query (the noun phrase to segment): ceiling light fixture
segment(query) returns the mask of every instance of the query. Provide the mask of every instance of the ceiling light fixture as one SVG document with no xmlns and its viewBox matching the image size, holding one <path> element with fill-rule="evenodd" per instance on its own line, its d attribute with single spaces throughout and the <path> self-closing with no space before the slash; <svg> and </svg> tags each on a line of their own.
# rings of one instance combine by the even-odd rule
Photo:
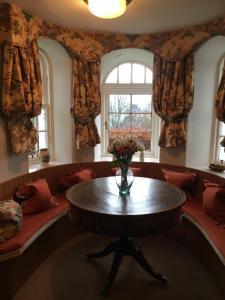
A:
<svg viewBox="0 0 225 300">
<path fill-rule="evenodd" d="M 125 13 L 126 9 L 126 6 L 133 0 L 82 0 L 88 4 L 88 7 L 91 13 L 96 16 L 102 18 L 109 19 L 116 18 L 120 16 Z"/>
</svg>

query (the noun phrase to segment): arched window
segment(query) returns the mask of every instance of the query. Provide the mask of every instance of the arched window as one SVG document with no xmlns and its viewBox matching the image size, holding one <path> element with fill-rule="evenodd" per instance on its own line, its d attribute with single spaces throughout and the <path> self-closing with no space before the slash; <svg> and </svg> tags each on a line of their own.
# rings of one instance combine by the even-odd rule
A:
<svg viewBox="0 0 225 300">
<path fill-rule="evenodd" d="M 40 62 L 42 81 L 42 110 L 40 115 L 32 119 L 34 125 L 37 130 L 37 137 L 38 139 L 36 144 L 34 154 L 33 152 L 30 156 L 31 160 L 32 158 L 31 162 L 36 160 L 39 149 L 43 148 L 47 148 L 50 147 L 50 135 L 51 137 L 50 130 L 50 124 L 51 120 L 50 115 L 50 108 L 49 81 L 49 71 L 48 60 L 44 51 L 40 49 Z"/>
<path fill-rule="evenodd" d="M 126 135 L 131 134 L 135 136 L 144 144 L 145 150 L 145 156 L 148 156 L 156 158 L 158 155 L 157 138 L 158 140 L 158 119 L 153 111 L 152 102 L 152 70 L 148 67 L 141 63 L 129 61 L 131 62 L 124 62 L 113 68 L 106 77 L 102 84 L 102 101 L 103 105 L 102 110 L 102 124 L 105 126 L 102 126 L 102 156 L 108 156 L 107 147 L 112 139 L 119 135 L 123 136 Z"/>
</svg>

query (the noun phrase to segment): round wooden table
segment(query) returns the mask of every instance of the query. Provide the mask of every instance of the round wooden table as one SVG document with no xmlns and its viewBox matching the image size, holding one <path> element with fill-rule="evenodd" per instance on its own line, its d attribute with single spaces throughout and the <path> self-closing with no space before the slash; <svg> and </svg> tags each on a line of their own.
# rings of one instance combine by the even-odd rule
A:
<svg viewBox="0 0 225 300">
<path fill-rule="evenodd" d="M 97 253 L 88 254 L 86 258 L 99 258 L 107 255 L 112 252 L 115 252 L 111 270 L 107 281 L 102 292 L 106 294 L 113 283 L 121 261 L 124 255 L 131 255 L 144 269 L 144 270 L 157 279 L 166 282 L 166 277 L 160 273 L 155 272 L 151 265 L 148 263 L 143 254 L 141 248 L 135 245 L 132 237 L 147 235 L 154 231 L 163 231 L 171 227 L 177 219 L 179 213 L 179 209 L 185 201 L 186 197 L 183 191 L 166 182 L 154 179 L 140 177 L 136 177 L 130 191 L 130 195 L 123 197 L 120 194 L 114 177 L 105 177 L 78 184 L 72 187 L 68 190 L 66 195 L 70 204 L 70 211 L 72 220 L 87 230 L 94 233 L 117 237 L 119 241 L 113 241 L 104 249 Z"/>
</svg>

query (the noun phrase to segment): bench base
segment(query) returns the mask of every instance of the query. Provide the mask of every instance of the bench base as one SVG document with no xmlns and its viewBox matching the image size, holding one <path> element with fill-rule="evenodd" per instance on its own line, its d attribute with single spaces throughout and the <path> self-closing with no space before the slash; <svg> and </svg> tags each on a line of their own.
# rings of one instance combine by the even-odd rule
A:
<svg viewBox="0 0 225 300">
<path fill-rule="evenodd" d="M 65 215 L 57 221 L 42 233 L 22 254 L 11 259 L 0 263 L 0 273 L 2 274 L 0 282 L 1 300 L 11 300 L 16 293 L 23 284 L 35 270 L 43 260 L 47 258 L 54 250 L 70 238 L 74 236 L 83 233 L 83 230 L 77 227 L 77 231 L 74 227 L 68 217 L 68 215 Z"/>
<path fill-rule="evenodd" d="M 206 267 L 214 279 L 221 291 L 225 299 L 225 266 L 223 262 L 220 258 L 208 239 L 204 235 L 198 227 L 187 217 L 183 215 L 182 221 L 179 225 L 174 227 L 170 234 L 174 238 L 180 242 L 186 245 L 190 250 L 194 252 Z"/>
</svg>

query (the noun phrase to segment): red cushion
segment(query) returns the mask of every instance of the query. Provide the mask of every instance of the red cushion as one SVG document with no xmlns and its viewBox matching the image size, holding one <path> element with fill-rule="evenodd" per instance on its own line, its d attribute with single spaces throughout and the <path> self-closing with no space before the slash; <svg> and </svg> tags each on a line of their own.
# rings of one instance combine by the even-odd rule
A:
<svg viewBox="0 0 225 300">
<path fill-rule="evenodd" d="M 218 184 L 207 182 L 204 183 L 204 184 L 206 188 L 203 193 L 203 197 L 202 204 L 203 210 L 211 217 L 221 223 L 225 223 L 225 188 L 222 186 Z"/>
<path fill-rule="evenodd" d="M 19 249 L 27 242 L 29 238 L 30 238 L 43 226 L 48 222 L 52 220 L 53 218 L 69 208 L 68 203 L 65 197 L 58 196 L 56 199 L 59 204 L 58 206 L 52 207 L 49 209 L 45 211 L 41 212 L 37 214 L 29 215 L 24 216 L 22 229 L 16 236 L 9 240 L 1 244 L 0 245 L 0 254 L 5 254 L 11 251 Z"/>
<path fill-rule="evenodd" d="M 200 201 L 196 201 L 196 199 L 189 201 L 184 204 L 181 209 L 186 213 L 192 217 L 204 230 L 208 235 L 210 239 L 223 256 L 225 257 L 225 229 L 224 227 L 219 225 L 215 222 L 203 211 Z"/>
<path fill-rule="evenodd" d="M 140 168 L 135 167 L 131 167 L 130 169 L 133 173 L 134 176 L 140 177 L 142 175 L 141 173 L 142 169 Z M 118 166 L 117 168 L 113 168 L 111 169 L 112 175 L 116 175 L 116 173 L 119 169 Z"/>
<path fill-rule="evenodd" d="M 163 172 L 164 177 L 167 182 L 175 185 L 179 188 L 183 188 L 192 184 L 196 177 L 196 175 L 195 173 L 187 172 L 178 172 L 170 170 L 162 169 L 162 174 Z"/>
<path fill-rule="evenodd" d="M 90 180 L 95 177 L 94 174 L 93 170 L 89 169 L 84 169 L 76 173 L 77 179 L 78 177 L 78 182 L 84 182 Z"/>
<path fill-rule="evenodd" d="M 29 187 L 31 191 L 31 197 L 21 203 L 23 212 L 25 214 L 32 214 L 40 212 L 48 209 L 52 206 L 56 205 L 56 204 L 52 197 L 47 181 L 44 179 L 38 179 L 33 182 L 25 184 L 25 186 Z"/>
<path fill-rule="evenodd" d="M 63 189 L 65 189 L 69 188 L 74 185 L 78 183 L 90 180 L 95 177 L 93 170 L 89 169 L 81 169 L 71 172 L 69 174 L 65 175 L 59 179 L 60 183 L 60 187 Z"/>
</svg>

